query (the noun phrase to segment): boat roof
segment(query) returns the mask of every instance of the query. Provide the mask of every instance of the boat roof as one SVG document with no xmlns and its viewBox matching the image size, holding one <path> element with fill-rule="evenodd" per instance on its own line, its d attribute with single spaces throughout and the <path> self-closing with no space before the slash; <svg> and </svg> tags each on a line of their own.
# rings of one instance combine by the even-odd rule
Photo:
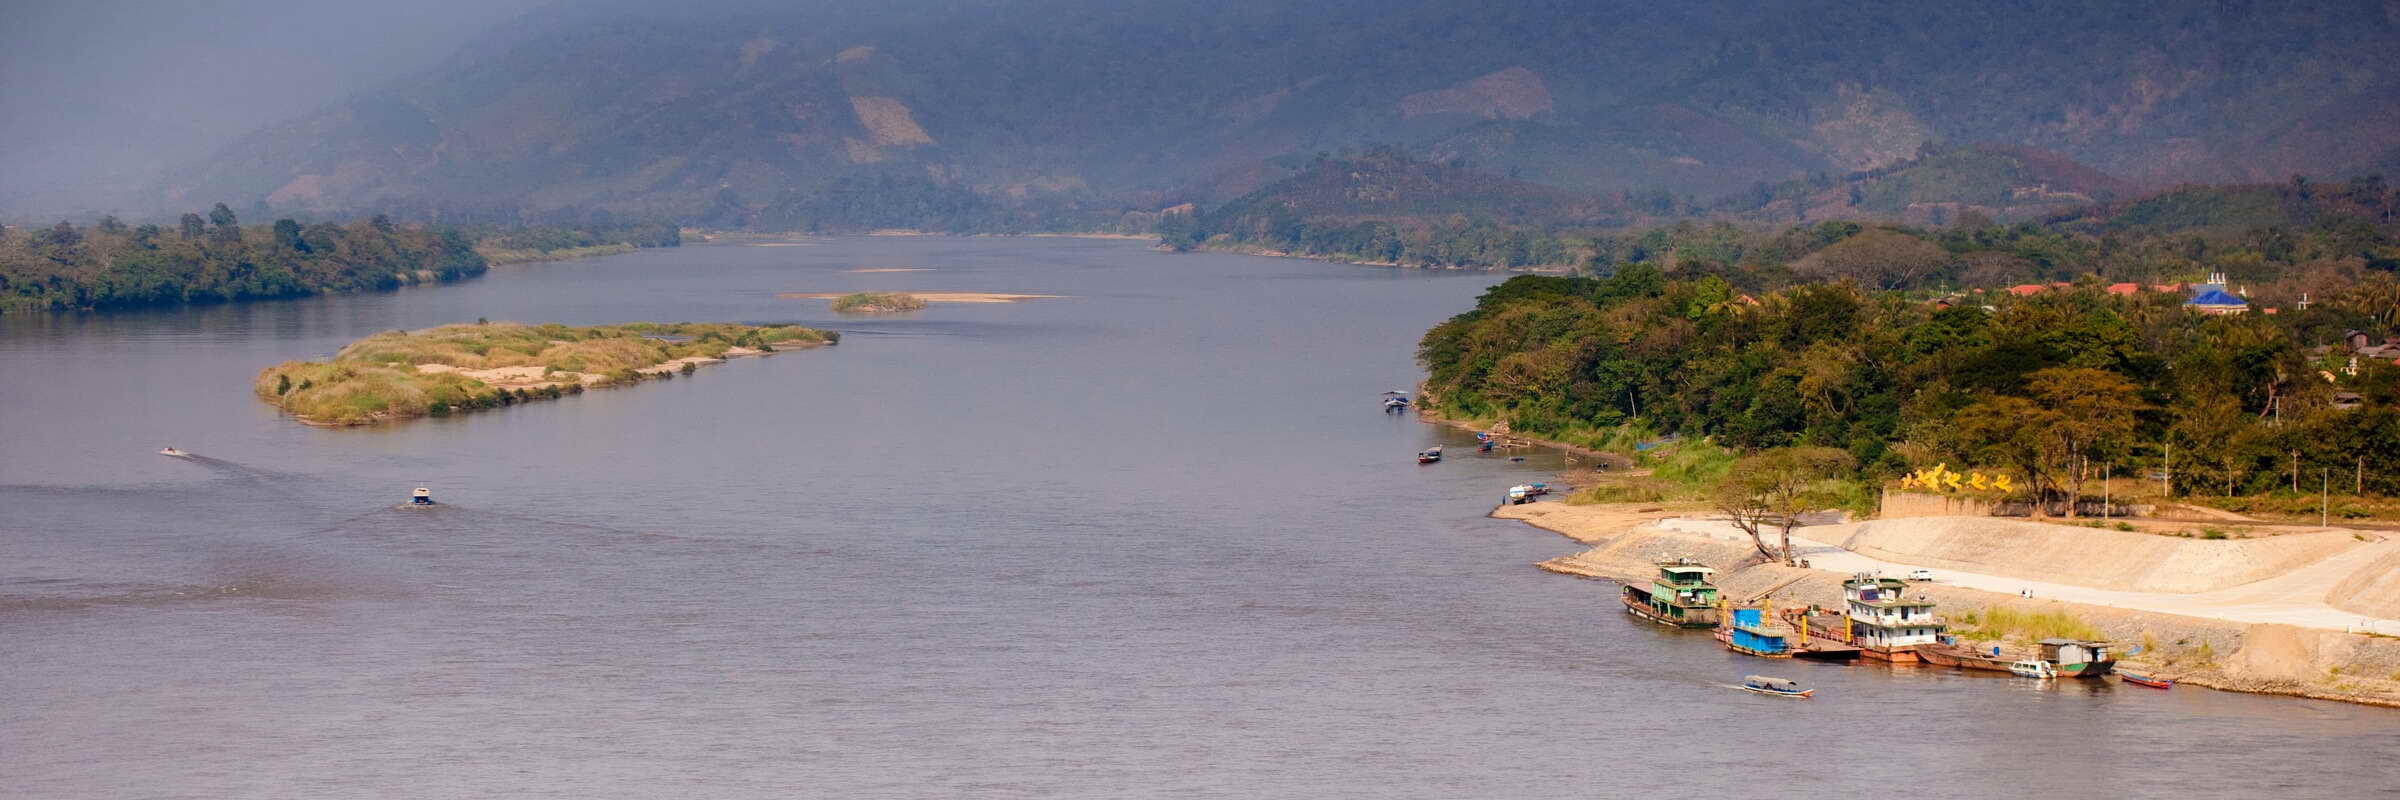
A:
<svg viewBox="0 0 2400 800">
<path fill-rule="evenodd" d="M 2079 645 L 2089 647 L 2096 647 L 2107 646 L 2109 642 L 2101 641 L 2058 638 L 2040 640 L 2041 645 Z"/>
<path fill-rule="evenodd" d="M 1756 675 L 1745 676 L 1745 681 L 1749 683 L 1797 687 L 1796 682 L 1788 679 Z"/>
</svg>

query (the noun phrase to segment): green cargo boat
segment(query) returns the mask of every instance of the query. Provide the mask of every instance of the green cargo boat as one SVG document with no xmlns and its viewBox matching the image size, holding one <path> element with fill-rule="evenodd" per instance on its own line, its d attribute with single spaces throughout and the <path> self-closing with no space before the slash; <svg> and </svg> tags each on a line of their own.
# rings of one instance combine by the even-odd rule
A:
<svg viewBox="0 0 2400 800">
<path fill-rule="evenodd" d="M 1661 624 L 1684 628 L 1714 628 L 1719 624 L 1720 602 L 1718 590 L 1710 581 L 1715 571 L 1688 558 L 1658 563 L 1659 573 L 1649 585 L 1626 584 L 1621 600 L 1630 614 Z"/>
</svg>

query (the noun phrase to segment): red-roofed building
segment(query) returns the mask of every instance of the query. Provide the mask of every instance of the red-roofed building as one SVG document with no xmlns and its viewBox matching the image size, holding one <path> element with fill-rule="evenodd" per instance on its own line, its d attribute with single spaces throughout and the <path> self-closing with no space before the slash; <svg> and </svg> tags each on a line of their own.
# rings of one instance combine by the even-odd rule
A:
<svg viewBox="0 0 2400 800">
<path fill-rule="evenodd" d="M 2011 287 L 2007 290 L 2010 294 L 2018 296 L 2029 296 L 2045 292 L 2050 288 L 2039 284 L 2024 284 Z"/>
<path fill-rule="evenodd" d="M 2113 284 L 2106 287 L 2106 291 L 2111 294 L 2125 296 L 2129 296 L 2138 293 L 2141 288 L 2139 284 L 2127 282 Z"/>
</svg>

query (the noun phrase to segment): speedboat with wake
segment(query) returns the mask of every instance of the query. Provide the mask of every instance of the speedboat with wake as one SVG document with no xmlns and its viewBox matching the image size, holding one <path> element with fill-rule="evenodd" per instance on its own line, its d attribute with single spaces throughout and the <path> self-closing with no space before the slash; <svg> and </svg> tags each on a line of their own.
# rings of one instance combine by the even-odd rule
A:
<svg viewBox="0 0 2400 800">
<path fill-rule="evenodd" d="M 1745 676 L 1744 682 L 1739 688 L 1754 693 L 1775 696 L 1809 698 L 1813 695 L 1814 689 L 1803 689 L 1794 681 L 1787 679 L 1755 675 Z"/>
<path fill-rule="evenodd" d="M 169 446 L 163 448 L 159 451 L 159 455 L 170 457 L 185 458 L 192 457 L 190 453 Z"/>
</svg>

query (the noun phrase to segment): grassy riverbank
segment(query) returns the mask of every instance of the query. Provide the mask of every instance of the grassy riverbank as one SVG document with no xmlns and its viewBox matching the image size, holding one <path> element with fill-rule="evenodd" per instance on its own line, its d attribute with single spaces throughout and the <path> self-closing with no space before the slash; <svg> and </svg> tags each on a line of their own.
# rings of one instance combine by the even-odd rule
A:
<svg viewBox="0 0 2400 800">
<path fill-rule="evenodd" d="M 347 345 L 328 362 L 285 362 L 260 372 L 253 389 L 261 399 L 311 424 L 358 425 L 424 416 L 439 416 L 579 393 L 589 388 L 629 384 L 652 378 L 669 378 L 724 359 L 838 342 L 838 333 L 797 326 L 754 326 L 713 323 L 642 323 L 581 327 L 554 324 L 476 323 L 377 334 Z"/>
</svg>

